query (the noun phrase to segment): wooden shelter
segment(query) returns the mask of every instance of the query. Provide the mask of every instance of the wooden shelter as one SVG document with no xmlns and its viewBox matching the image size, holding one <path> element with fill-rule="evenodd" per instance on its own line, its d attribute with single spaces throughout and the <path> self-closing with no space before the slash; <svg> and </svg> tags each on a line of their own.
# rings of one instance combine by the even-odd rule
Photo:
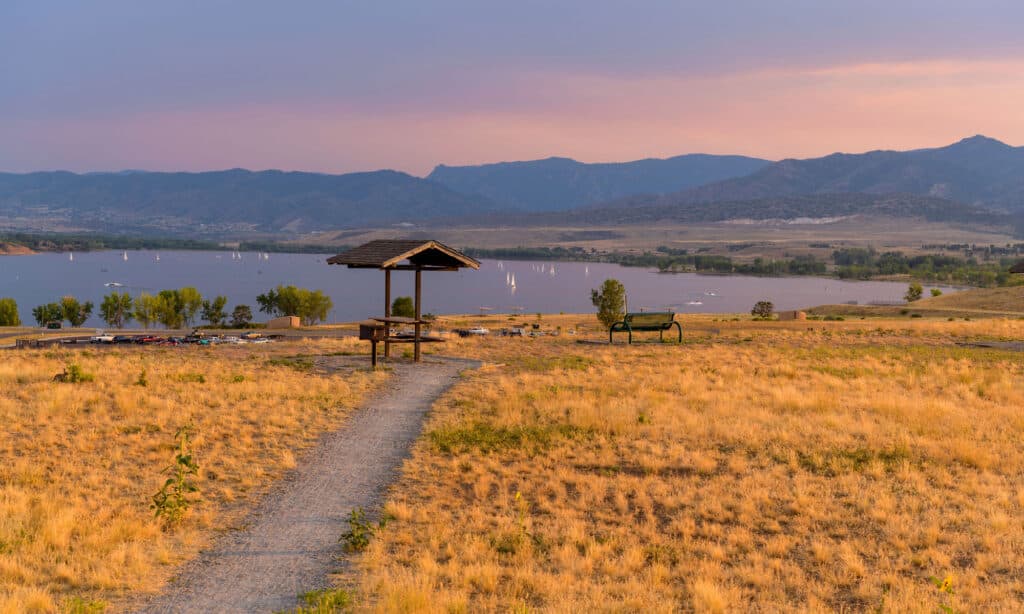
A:
<svg viewBox="0 0 1024 614">
<path fill-rule="evenodd" d="M 345 265 L 349 268 L 379 269 L 384 271 L 384 316 L 370 319 L 383 325 L 384 333 L 380 339 L 371 334 L 367 336 L 373 343 L 373 357 L 376 362 L 376 340 L 384 341 L 384 357 L 390 356 L 390 344 L 411 341 L 414 345 L 414 360 L 418 362 L 421 357 L 420 345 L 424 340 L 421 334 L 421 305 L 422 271 L 456 271 L 462 268 L 478 269 L 480 265 L 478 261 L 437 241 L 436 240 L 375 240 L 327 259 L 329 265 Z M 391 317 L 391 271 L 414 271 L 415 278 L 414 318 Z M 394 337 L 388 332 L 392 324 L 413 324 L 414 332 L 412 339 Z"/>
</svg>

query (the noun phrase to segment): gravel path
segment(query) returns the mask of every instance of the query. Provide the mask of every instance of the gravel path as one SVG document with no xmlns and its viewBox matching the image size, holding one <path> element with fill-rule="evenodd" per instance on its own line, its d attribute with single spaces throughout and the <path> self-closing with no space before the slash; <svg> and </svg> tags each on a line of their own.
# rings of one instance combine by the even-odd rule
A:
<svg viewBox="0 0 1024 614">
<path fill-rule="evenodd" d="M 328 573 L 339 571 L 338 557 L 342 552 L 338 539 L 347 528 L 346 519 L 355 507 L 372 508 L 381 504 L 385 492 L 421 431 L 423 421 L 434 400 L 455 382 L 461 370 L 477 366 L 474 362 L 449 359 L 426 358 L 422 364 L 395 364 L 385 392 L 373 397 L 351 415 L 342 429 L 329 434 L 303 459 L 294 474 L 265 498 L 251 517 L 247 529 L 227 534 L 186 568 L 167 590 L 139 611 L 145 612 L 270 612 L 296 607 L 298 593 L 328 586 Z"/>
</svg>

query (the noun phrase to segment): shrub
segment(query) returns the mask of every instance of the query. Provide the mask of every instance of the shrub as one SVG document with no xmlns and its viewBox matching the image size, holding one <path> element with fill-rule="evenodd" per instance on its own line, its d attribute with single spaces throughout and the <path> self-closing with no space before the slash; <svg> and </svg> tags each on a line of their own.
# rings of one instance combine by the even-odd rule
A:
<svg viewBox="0 0 1024 614">
<path fill-rule="evenodd" d="M 374 528 L 371 523 L 367 520 L 364 510 L 360 507 L 351 510 L 348 522 L 349 530 L 342 535 L 340 541 L 344 542 L 344 547 L 346 552 L 363 552 L 369 544 L 374 532 Z"/>
<path fill-rule="evenodd" d="M 54 381 L 65 383 L 84 383 L 94 381 L 94 375 L 83 371 L 78 364 L 72 363 L 67 365 L 63 372 L 54 377 Z"/>
<path fill-rule="evenodd" d="M 415 316 L 415 308 L 413 300 L 411 297 L 397 297 L 393 302 L 391 308 L 391 315 L 399 317 L 407 317 L 411 318 Z"/>
<path fill-rule="evenodd" d="M 626 291 L 624 285 L 616 279 L 606 279 L 599 290 L 595 289 L 591 291 L 591 302 L 598 310 L 597 316 L 599 320 L 605 327 L 610 328 L 615 322 L 619 321 L 624 317 L 626 301 Z"/>
<path fill-rule="evenodd" d="M 756 302 L 751 311 L 752 315 L 758 318 L 767 319 L 771 318 L 774 312 L 774 304 L 770 301 L 763 300 Z"/>
<path fill-rule="evenodd" d="M 937 288 L 933 288 L 929 291 L 932 297 L 937 297 L 942 295 L 943 294 L 941 289 Z"/>
<path fill-rule="evenodd" d="M 921 299 L 923 294 L 923 288 L 920 283 L 914 282 L 909 285 L 904 297 L 905 301 L 909 303 Z"/>
</svg>

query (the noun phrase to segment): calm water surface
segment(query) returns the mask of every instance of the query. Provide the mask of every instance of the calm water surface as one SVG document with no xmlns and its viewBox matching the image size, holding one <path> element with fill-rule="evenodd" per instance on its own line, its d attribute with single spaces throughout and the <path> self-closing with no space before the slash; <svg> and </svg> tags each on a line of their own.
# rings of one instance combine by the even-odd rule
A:
<svg viewBox="0 0 1024 614">
<path fill-rule="evenodd" d="M 771 300 L 780 311 L 827 303 L 899 301 L 906 290 L 905 282 L 852 282 L 810 277 L 772 278 L 686 274 L 660 274 L 653 270 L 603 263 L 484 261 L 479 271 L 424 273 L 423 290 L 424 311 L 436 313 L 474 313 L 485 307 L 497 312 L 593 312 L 588 295 L 607 278 L 615 278 L 626 284 L 629 309 L 671 309 L 681 313 L 746 313 L 757 300 Z M 349 321 L 383 313 L 383 272 L 326 265 L 326 255 L 241 253 L 237 259 L 231 252 L 169 251 L 127 251 L 102 251 L 78 253 L 49 253 L 27 256 L 0 256 L 0 297 L 16 298 L 24 324 L 31 324 L 31 308 L 69 294 L 99 304 L 103 296 L 116 288 L 133 294 L 194 285 L 205 296 L 223 294 L 229 298 L 229 311 L 235 304 L 249 304 L 256 313 L 255 297 L 280 283 L 323 290 L 334 299 L 331 321 Z M 392 273 L 393 297 L 413 294 L 413 273 Z M 103 325 L 95 315 L 86 325 Z M 121 288 L 105 286 L 111 283 L 123 284 Z M 939 286 L 946 293 L 956 289 Z M 508 285 L 514 275 L 515 289 Z"/>
</svg>

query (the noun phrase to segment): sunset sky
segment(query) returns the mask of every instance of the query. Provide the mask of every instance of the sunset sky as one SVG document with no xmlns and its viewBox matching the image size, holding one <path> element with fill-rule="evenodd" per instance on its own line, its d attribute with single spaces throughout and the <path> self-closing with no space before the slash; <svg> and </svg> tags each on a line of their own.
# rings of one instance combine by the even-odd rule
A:
<svg viewBox="0 0 1024 614">
<path fill-rule="evenodd" d="M 980 132 L 1015 145 L 1024 144 L 1024 3 L 1018 1 L 805 1 L 631 2 L 526 0 L 261 2 L 252 0 L 51 2 L 6 0 L 0 3 L 0 170 L 208 170 L 234 167 L 341 172 L 393 168 L 422 176 L 438 163 L 459 165 L 560 155 L 587 161 L 615 161 L 696 152 L 745 154 L 775 159 L 884 148 L 903 149 L 943 145 Z"/>
</svg>

